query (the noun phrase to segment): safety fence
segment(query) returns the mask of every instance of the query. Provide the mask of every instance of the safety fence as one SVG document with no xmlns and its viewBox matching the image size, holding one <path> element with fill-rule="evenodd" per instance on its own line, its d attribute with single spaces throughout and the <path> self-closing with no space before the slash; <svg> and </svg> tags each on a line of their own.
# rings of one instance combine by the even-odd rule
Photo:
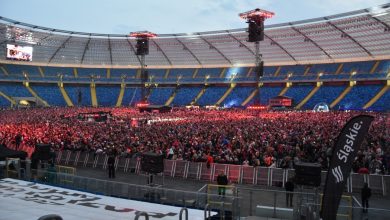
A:
<svg viewBox="0 0 390 220">
<path fill-rule="evenodd" d="M 250 166 L 213 163 L 208 168 L 204 162 L 192 162 L 180 160 L 164 160 L 164 176 L 179 178 L 202 180 L 214 182 L 220 172 L 224 172 L 231 183 L 283 187 L 287 180 L 295 175 L 293 169 L 270 168 L 264 167 L 254 167 Z M 57 164 L 68 166 L 97 168 L 102 169 L 107 169 L 107 164 L 108 156 L 104 154 L 96 154 L 92 152 L 70 151 L 57 152 L 56 159 Z M 390 175 L 362 174 L 351 173 L 347 180 L 346 192 L 359 192 L 366 182 L 374 193 L 379 193 L 383 195 L 387 195 L 387 188 L 390 187 Z M 115 162 L 115 169 L 123 172 L 140 173 L 141 168 L 140 157 L 133 158 L 121 157 L 117 156 Z M 327 172 L 322 170 L 321 177 L 321 186 L 324 186 Z"/>
</svg>

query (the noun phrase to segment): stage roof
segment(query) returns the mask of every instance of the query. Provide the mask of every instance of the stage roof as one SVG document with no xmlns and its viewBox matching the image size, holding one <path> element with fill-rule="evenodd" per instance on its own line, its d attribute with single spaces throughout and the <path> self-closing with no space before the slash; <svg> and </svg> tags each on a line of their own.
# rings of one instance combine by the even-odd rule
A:
<svg viewBox="0 0 390 220">
<path fill-rule="evenodd" d="M 260 50 L 266 65 L 286 65 L 341 62 L 386 59 L 390 59 L 390 3 L 373 8 L 364 9 L 331 16 L 265 26 L 265 40 L 260 43 Z M 37 26 L 0 17 L 0 63 L 13 62 L 6 60 L 6 44 L 33 45 L 33 62 L 23 62 L 22 64 L 57 66 L 88 67 L 140 68 L 140 58 L 135 55 L 135 49 L 136 39 L 127 35 L 86 33 L 69 31 Z M 253 43 L 246 42 L 247 34 L 245 28 L 237 29 L 192 33 L 162 34 L 150 40 L 149 45 L 150 51 L 145 60 L 149 68 L 183 68 L 253 66 L 255 60 L 254 55 L 255 48 Z"/>
</svg>

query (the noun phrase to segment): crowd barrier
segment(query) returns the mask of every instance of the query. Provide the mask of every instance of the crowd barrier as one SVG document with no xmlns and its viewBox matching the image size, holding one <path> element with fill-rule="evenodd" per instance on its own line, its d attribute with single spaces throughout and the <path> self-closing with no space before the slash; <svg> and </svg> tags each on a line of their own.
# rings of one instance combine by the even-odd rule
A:
<svg viewBox="0 0 390 220">
<path fill-rule="evenodd" d="M 220 172 L 225 172 L 231 183 L 283 187 L 285 183 L 289 178 L 294 176 L 294 169 L 289 169 L 273 168 L 226 164 L 219 164 L 215 163 L 207 167 L 205 162 L 194 162 L 179 160 L 164 160 L 164 176 L 179 178 L 202 180 L 214 182 Z M 108 156 L 104 154 L 97 154 L 93 152 L 69 151 L 63 151 L 56 154 L 56 160 L 57 164 L 67 166 L 86 167 L 102 169 L 107 169 L 107 164 Z M 379 193 L 383 195 L 387 195 L 387 188 L 390 187 L 390 175 L 362 174 L 351 173 L 347 180 L 347 184 L 346 191 L 351 193 L 354 192 L 359 192 L 366 181 L 374 193 Z M 121 157 L 117 156 L 115 162 L 115 168 L 124 172 L 140 173 L 140 157 L 133 158 Z M 322 170 L 321 185 L 324 186 L 327 172 Z"/>
</svg>

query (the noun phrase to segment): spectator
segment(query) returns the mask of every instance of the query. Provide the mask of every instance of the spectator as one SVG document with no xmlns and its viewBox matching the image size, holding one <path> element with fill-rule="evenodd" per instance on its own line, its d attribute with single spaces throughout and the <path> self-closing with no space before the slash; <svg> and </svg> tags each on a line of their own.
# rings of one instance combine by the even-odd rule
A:
<svg viewBox="0 0 390 220">
<path fill-rule="evenodd" d="M 368 212 L 369 204 L 369 199 L 371 196 L 371 189 L 369 188 L 367 183 L 365 183 L 361 191 L 362 207 L 363 205 L 363 212 L 366 213 Z"/>
<path fill-rule="evenodd" d="M 293 207 L 293 198 L 294 192 L 293 194 L 294 189 L 294 185 L 293 180 L 291 177 L 285 184 L 286 196 L 286 206 L 289 207 Z"/>
<path fill-rule="evenodd" d="M 225 196 L 226 189 L 225 185 L 229 184 L 228 183 L 228 179 L 224 172 L 222 172 L 218 175 L 217 180 L 217 184 L 219 185 L 218 188 L 218 194 L 224 196 Z"/>
</svg>

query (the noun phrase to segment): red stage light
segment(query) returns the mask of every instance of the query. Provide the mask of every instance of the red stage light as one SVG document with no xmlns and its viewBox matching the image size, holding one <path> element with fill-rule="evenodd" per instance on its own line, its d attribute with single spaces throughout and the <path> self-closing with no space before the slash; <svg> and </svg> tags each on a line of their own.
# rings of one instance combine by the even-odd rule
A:
<svg viewBox="0 0 390 220">
<path fill-rule="evenodd" d="M 152 38 L 157 36 L 157 34 L 147 31 L 142 31 L 140 32 L 131 32 L 130 35 L 131 37 L 140 38 Z"/>
</svg>

